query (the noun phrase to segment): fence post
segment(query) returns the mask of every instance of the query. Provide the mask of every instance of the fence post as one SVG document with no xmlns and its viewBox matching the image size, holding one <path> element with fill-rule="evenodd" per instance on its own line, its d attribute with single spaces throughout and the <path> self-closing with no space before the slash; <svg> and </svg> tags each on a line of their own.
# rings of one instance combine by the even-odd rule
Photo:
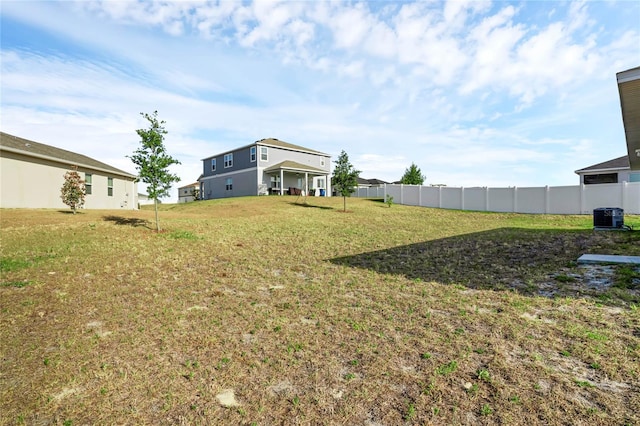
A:
<svg viewBox="0 0 640 426">
<path fill-rule="evenodd" d="M 419 201 L 418 205 L 422 207 L 422 190 L 423 186 L 421 185 L 420 184 L 418 188 L 419 194 Z"/>
<path fill-rule="evenodd" d="M 442 186 L 439 186 L 438 189 L 438 208 L 442 208 Z"/>
<path fill-rule="evenodd" d="M 405 184 L 400 184 L 400 204 L 404 204 L 403 199 L 403 195 L 404 189 L 403 191 L 404 185 Z"/>
<path fill-rule="evenodd" d="M 513 197 L 512 210 L 514 213 L 517 212 L 518 204 L 518 195 L 517 186 L 514 186 L 513 189 Z"/>
<path fill-rule="evenodd" d="M 463 187 L 461 187 L 461 210 L 465 210 L 465 198 L 464 194 L 465 192 L 465 188 Z"/>
<path fill-rule="evenodd" d="M 489 208 L 489 187 L 485 187 L 485 211 L 490 211 Z"/>
<path fill-rule="evenodd" d="M 548 185 L 546 186 L 545 187 L 545 214 L 548 214 L 549 212 L 550 207 L 549 204 L 549 198 L 550 190 Z"/>
</svg>

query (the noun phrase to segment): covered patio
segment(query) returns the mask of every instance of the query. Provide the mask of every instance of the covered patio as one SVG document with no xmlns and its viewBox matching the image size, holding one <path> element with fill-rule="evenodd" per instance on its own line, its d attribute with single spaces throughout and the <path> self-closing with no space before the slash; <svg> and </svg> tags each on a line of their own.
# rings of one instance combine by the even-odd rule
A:
<svg viewBox="0 0 640 426">
<path fill-rule="evenodd" d="M 330 182 L 329 173 L 324 170 L 292 161 L 288 160 L 263 169 L 263 184 L 267 184 L 269 195 L 310 195 L 310 190 L 314 191 L 316 196 L 322 191 L 328 196 L 330 193 Z"/>
</svg>

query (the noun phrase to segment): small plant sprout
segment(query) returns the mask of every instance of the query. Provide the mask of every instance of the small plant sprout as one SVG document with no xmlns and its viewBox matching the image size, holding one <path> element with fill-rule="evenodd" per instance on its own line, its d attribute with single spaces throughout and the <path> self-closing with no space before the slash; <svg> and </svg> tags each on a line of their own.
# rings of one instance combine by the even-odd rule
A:
<svg viewBox="0 0 640 426">
<path fill-rule="evenodd" d="M 448 363 L 441 366 L 437 368 L 436 372 L 441 375 L 447 375 L 452 373 L 456 371 L 457 369 L 457 362 L 454 360 Z"/>
<path fill-rule="evenodd" d="M 410 420 L 414 418 L 416 414 L 416 409 L 414 404 L 413 403 L 409 403 L 411 404 L 408 404 L 407 411 L 405 415 L 405 420 Z"/>
<path fill-rule="evenodd" d="M 488 416 L 492 414 L 493 412 L 493 410 L 489 404 L 484 404 L 481 409 L 481 414 L 484 416 Z"/>
<path fill-rule="evenodd" d="M 488 370 L 486 369 L 480 369 L 478 372 L 478 379 L 488 382 L 490 381 L 490 375 Z"/>
<path fill-rule="evenodd" d="M 385 204 L 390 208 L 393 204 L 394 197 L 388 194 L 387 194 L 385 200 Z"/>
</svg>

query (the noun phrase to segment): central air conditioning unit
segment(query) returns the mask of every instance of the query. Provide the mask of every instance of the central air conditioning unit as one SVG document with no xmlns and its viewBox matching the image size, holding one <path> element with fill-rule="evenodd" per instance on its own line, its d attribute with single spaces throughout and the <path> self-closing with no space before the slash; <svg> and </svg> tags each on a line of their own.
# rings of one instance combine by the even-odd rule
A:
<svg viewBox="0 0 640 426">
<path fill-rule="evenodd" d="M 593 211 L 594 228 L 624 228 L 624 210 L 620 208 L 596 208 Z"/>
</svg>

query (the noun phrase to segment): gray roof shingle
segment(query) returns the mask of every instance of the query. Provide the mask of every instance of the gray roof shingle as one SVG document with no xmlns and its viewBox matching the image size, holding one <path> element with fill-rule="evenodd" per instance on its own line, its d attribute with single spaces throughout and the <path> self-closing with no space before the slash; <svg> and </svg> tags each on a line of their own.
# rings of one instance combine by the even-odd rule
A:
<svg viewBox="0 0 640 426">
<path fill-rule="evenodd" d="M 118 175 L 131 178 L 136 178 L 136 176 L 84 155 L 58 148 L 5 133 L 0 131 L 0 150 L 18 152 L 24 155 L 54 160 L 68 165 L 100 170 L 112 173 Z"/>
<path fill-rule="evenodd" d="M 630 167 L 628 156 L 624 156 L 610 160 L 580 169 L 575 171 L 575 173 L 587 172 L 591 171 L 611 169 L 622 169 Z"/>
</svg>

